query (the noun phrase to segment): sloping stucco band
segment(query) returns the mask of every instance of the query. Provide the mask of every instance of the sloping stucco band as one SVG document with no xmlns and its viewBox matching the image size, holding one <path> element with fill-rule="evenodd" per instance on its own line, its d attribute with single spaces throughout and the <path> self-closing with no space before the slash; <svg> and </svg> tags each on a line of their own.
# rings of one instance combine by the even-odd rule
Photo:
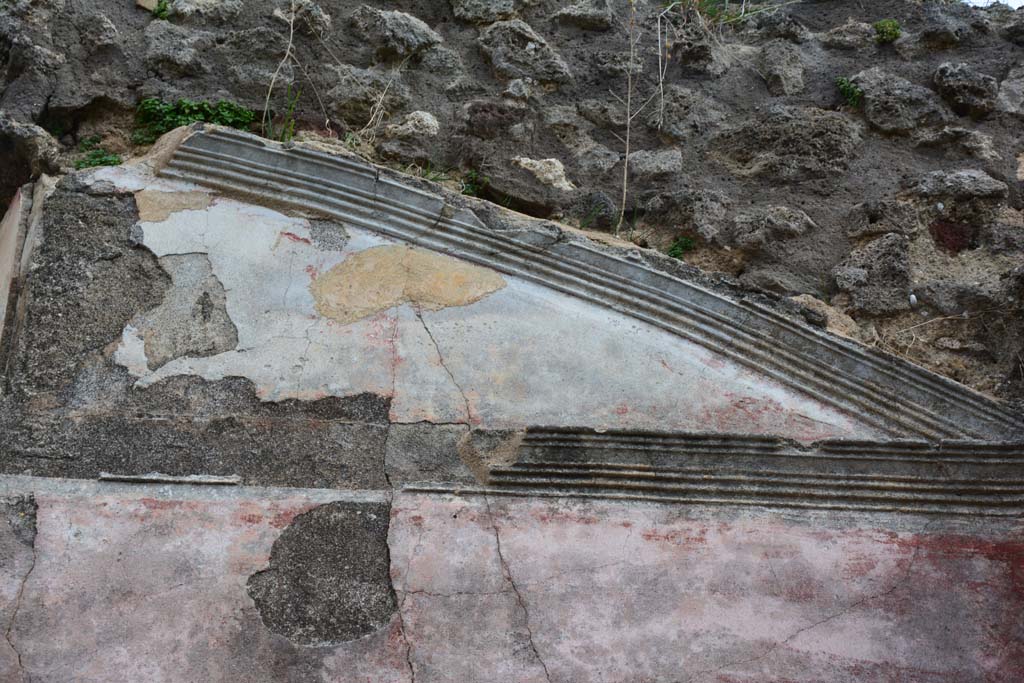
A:
<svg viewBox="0 0 1024 683">
<path fill-rule="evenodd" d="M 957 438 L 1012 439 L 1024 434 L 1024 422 L 993 401 L 912 364 L 815 329 L 755 303 L 737 300 L 648 266 L 633 251 L 601 247 L 559 231 L 549 222 L 537 221 L 536 229 L 503 232 L 489 227 L 471 210 L 472 200 L 442 191 L 426 192 L 393 173 L 361 161 L 294 146 L 283 146 L 235 131 L 209 127 L 195 129 L 176 149 L 160 174 L 239 195 L 256 202 L 288 205 L 328 215 L 345 223 L 506 273 L 620 312 L 701 345 L 894 436 L 930 439 Z"/>
</svg>

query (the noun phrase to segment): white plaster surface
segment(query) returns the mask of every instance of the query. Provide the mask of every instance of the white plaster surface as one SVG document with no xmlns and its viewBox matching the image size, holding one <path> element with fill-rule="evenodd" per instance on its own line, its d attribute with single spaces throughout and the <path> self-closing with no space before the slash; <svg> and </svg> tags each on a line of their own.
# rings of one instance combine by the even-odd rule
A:
<svg viewBox="0 0 1024 683">
<path fill-rule="evenodd" d="M 3 328 L 10 291 L 11 282 L 17 275 L 19 261 L 18 246 L 18 232 L 22 220 L 24 200 L 20 189 L 13 198 L 0 224 L 0 338 L 2 338 Z"/>
<path fill-rule="evenodd" d="M 370 232 L 348 228 L 349 241 L 341 251 L 315 246 L 307 220 L 218 196 L 206 210 L 181 210 L 160 222 L 142 222 L 143 244 L 156 255 L 206 253 L 226 292 L 228 314 L 238 329 L 238 348 L 211 357 L 180 357 L 150 372 L 138 330 L 129 323 L 115 357 L 136 377 L 140 389 L 177 375 L 197 375 L 213 381 L 236 375 L 251 379 L 261 400 L 312 399 L 371 392 L 392 397 L 392 421 L 470 422 L 487 427 L 554 425 L 779 434 L 806 441 L 839 436 L 871 437 L 876 433 L 849 417 L 675 335 L 617 313 L 506 275 L 507 286 L 472 304 L 429 312 L 404 304 L 346 325 L 318 315 L 309 286 L 317 277 L 356 252 L 394 242 Z M 163 180 L 148 184 L 127 169 L 118 176 L 109 171 L 102 177 L 129 189 L 190 190 Z"/>
</svg>

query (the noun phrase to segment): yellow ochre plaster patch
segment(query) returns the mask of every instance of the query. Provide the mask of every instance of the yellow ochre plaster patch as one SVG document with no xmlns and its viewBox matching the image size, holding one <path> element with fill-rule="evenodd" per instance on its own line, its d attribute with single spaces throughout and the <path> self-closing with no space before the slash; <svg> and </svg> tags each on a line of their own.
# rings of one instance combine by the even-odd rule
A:
<svg viewBox="0 0 1024 683">
<path fill-rule="evenodd" d="M 451 257 L 404 245 L 376 247 L 354 254 L 312 282 L 310 288 L 318 313 L 341 323 L 350 323 L 404 303 L 409 303 L 431 310 L 470 304 L 506 286 L 504 279 L 494 271 L 463 262 Z"/>
<path fill-rule="evenodd" d="M 135 197 L 141 222 L 161 222 L 167 219 L 171 214 L 184 210 L 202 210 L 209 207 L 211 200 L 211 195 L 203 192 L 166 192 L 150 190 L 143 190 L 135 193 Z"/>
</svg>

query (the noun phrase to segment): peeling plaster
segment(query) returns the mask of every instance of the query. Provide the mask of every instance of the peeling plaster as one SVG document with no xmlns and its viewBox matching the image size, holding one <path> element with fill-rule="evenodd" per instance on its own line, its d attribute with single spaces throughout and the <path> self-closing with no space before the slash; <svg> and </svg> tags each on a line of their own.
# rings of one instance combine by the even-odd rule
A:
<svg viewBox="0 0 1024 683">
<path fill-rule="evenodd" d="M 175 254 L 206 254 L 214 275 L 224 288 L 226 313 L 237 330 L 237 347 L 211 356 L 183 355 L 157 368 L 137 338 L 144 332 L 136 320 L 126 328 L 114 358 L 136 376 L 139 389 L 179 375 L 196 375 L 212 381 L 238 375 L 252 380 L 261 401 L 310 400 L 368 392 L 392 398 L 391 419 L 395 422 L 461 423 L 496 429 L 517 429 L 532 424 L 777 434 L 805 441 L 844 436 L 870 438 L 879 434 L 850 417 L 677 336 L 617 312 L 446 256 L 415 248 L 352 226 L 338 226 L 338 241 L 323 241 L 324 225 L 218 196 L 204 209 L 180 209 L 161 222 L 140 222 L 141 244 L 161 258 Z M 124 170 L 120 183 L 135 190 L 146 183 Z M 173 183 L 152 181 L 162 191 L 176 193 Z"/>
</svg>

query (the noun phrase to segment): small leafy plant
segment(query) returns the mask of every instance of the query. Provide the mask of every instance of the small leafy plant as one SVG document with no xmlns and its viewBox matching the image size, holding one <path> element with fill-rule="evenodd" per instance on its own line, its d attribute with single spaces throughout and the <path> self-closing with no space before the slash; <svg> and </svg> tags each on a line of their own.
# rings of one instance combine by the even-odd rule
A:
<svg viewBox="0 0 1024 683">
<path fill-rule="evenodd" d="M 489 185 L 490 181 L 488 177 L 479 173 L 479 172 L 470 168 L 463 176 L 461 180 L 461 194 L 476 197 L 480 197 Z"/>
<path fill-rule="evenodd" d="M 175 128 L 197 122 L 206 122 L 244 130 L 248 130 L 255 119 L 255 112 L 236 104 L 222 100 L 214 104 L 183 99 L 172 103 L 156 98 L 148 98 L 141 101 L 137 108 L 135 129 L 131 140 L 136 144 L 152 144 L 161 135 Z"/>
<path fill-rule="evenodd" d="M 580 228 L 585 230 L 588 229 L 593 225 L 600 215 L 603 207 L 600 205 L 593 205 L 588 212 L 579 222 Z"/>
<path fill-rule="evenodd" d="M 416 164 L 412 164 L 406 167 L 405 172 L 412 175 L 416 175 L 426 180 L 433 182 L 441 182 L 450 180 L 450 176 L 447 172 L 435 168 L 428 162 L 424 168 Z"/>
<path fill-rule="evenodd" d="M 152 11 L 152 15 L 157 19 L 164 20 L 168 20 L 169 16 L 169 0 L 158 0 L 157 4 Z"/>
<path fill-rule="evenodd" d="M 685 254 L 695 249 L 696 243 L 692 237 L 686 236 L 681 236 L 673 242 L 666 253 L 670 257 L 682 260 Z"/>
<path fill-rule="evenodd" d="M 861 106 L 863 100 L 864 94 L 862 89 L 845 77 L 838 77 L 835 82 L 838 89 L 845 101 L 850 107 L 857 108 Z"/>
<path fill-rule="evenodd" d="M 279 128 L 275 128 L 271 124 L 270 137 L 280 142 L 289 142 L 294 138 L 296 123 L 294 115 L 301 95 L 301 90 L 297 87 L 293 90 L 292 84 L 289 84 L 286 95 L 286 110 L 284 114 L 284 119 Z"/>
<path fill-rule="evenodd" d="M 875 39 L 878 44 L 889 44 L 894 42 L 901 37 L 901 28 L 899 22 L 894 19 L 884 19 L 878 21 L 873 24 L 876 34 Z"/>
<path fill-rule="evenodd" d="M 84 153 L 84 156 L 76 160 L 74 164 L 76 169 L 82 169 L 95 167 L 120 165 L 123 159 L 118 155 L 110 152 L 98 146 L 100 141 L 99 136 L 90 136 L 80 141 L 79 146 L 79 151 Z"/>
</svg>

